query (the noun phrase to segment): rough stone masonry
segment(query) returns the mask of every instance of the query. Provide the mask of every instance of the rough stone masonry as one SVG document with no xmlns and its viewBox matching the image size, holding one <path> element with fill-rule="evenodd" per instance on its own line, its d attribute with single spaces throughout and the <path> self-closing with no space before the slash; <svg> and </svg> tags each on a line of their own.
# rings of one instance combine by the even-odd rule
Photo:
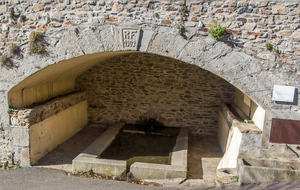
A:
<svg viewBox="0 0 300 190">
<path fill-rule="evenodd" d="M 180 1 L 148 1 L 126 0 L 119 1 L 75 0 L 42 0 L 38 1 L 30 0 L 13 0 L 9 1 L 0 1 L 0 50 L 3 59 L 7 57 L 12 61 L 12 67 L 2 64 L 0 79 L 0 99 L 1 103 L 0 114 L 1 129 L 0 134 L 0 159 L 5 161 L 10 153 L 15 153 L 15 159 L 20 161 L 22 149 L 29 149 L 27 140 L 22 138 L 29 130 L 24 126 L 9 125 L 9 116 L 7 112 L 9 106 L 8 93 L 12 88 L 31 75 L 51 65 L 79 56 L 103 52 L 131 50 L 170 57 L 202 68 L 219 76 L 246 93 L 266 110 L 266 125 L 270 125 L 271 118 L 275 115 L 284 115 L 284 119 L 299 119 L 298 104 L 281 104 L 271 101 L 273 85 L 289 85 L 298 88 L 300 77 L 299 57 L 300 53 L 300 6 L 298 1 L 259 0 L 199 1 L 192 0 Z M 42 32 L 45 37 L 47 55 L 37 55 L 29 52 L 29 37 L 34 32 Z M 127 45 L 132 47 L 125 50 L 120 37 L 123 28 L 138 30 L 140 35 L 129 33 L 134 37 L 138 36 L 136 45 L 129 41 Z M 209 35 L 208 30 L 216 21 L 227 30 L 224 38 L 218 41 Z M 11 52 L 11 43 L 16 45 L 21 49 L 18 55 Z M 267 149 L 272 144 L 262 140 L 262 147 Z M 268 139 L 269 132 L 264 132 L 263 139 Z M 266 48 L 267 43 L 271 45 L 271 50 Z M 182 30 L 182 36 L 178 33 Z"/>
</svg>

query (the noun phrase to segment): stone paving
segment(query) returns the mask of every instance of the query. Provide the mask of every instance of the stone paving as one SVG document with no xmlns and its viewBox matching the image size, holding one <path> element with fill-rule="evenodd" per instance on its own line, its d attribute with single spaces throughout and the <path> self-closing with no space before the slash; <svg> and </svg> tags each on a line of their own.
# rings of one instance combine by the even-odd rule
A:
<svg viewBox="0 0 300 190">
<path fill-rule="evenodd" d="M 189 137 L 188 161 L 188 179 L 202 179 L 209 182 L 213 182 L 216 178 L 216 170 L 219 163 L 223 155 L 221 148 L 219 144 L 218 139 L 216 135 L 200 135 L 190 134 Z"/>
<path fill-rule="evenodd" d="M 79 154 L 84 150 L 102 134 L 106 129 L 106 127 L 101 125 L 89 125 L 76 134 L 72 137 L 57 147 L 52 151 L 39 160 L 34 166 L 37 167 L 41 167 L 59 169 L 66 170 L 64 171 L 71 172 L 72 170 L 72 160 Z"/>
</svg>

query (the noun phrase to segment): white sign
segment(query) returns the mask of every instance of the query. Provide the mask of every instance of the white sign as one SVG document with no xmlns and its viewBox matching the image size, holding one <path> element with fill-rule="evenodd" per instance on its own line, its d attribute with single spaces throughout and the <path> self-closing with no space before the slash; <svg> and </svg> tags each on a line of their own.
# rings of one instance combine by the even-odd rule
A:
<svg viewBox="0 0 300 190">
<path fill-rule="evenodd" d="M 272 101 L 289 102 L 294 102 L 295 88 L 296 87 L 288 86 L 274 85 L 272 99 Z"/>
</svg>

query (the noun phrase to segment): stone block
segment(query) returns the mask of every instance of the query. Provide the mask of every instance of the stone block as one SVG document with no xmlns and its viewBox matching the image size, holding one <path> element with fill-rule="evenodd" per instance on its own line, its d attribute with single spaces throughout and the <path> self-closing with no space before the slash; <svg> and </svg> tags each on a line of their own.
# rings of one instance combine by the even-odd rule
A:
<svg viewBox="0 0 300 190">
<path fill-rule="evenodd" d="M 27 148 L 23 148 L 21 154 L 21 158 L 20 162 L 21 160 L 20 166 L 25 167 L 29 167 L 31 165 L 30 158 L 30 151 L 28 147 Z"/>
<path fill-rule="evenodd" d="M 101 154 L 107 147 L 109 145 L 104 145 L 99 143 L 98 141 L 97 143 L 93 144 L 95 143 L 91 144 L 94 146 L 90 146 L 83 151 L 82 153 L 84 153 L 90 155 L 96 155 L 96 156 Z"/>
<path fill-rule="evenodd" d="M 189 128 L 183 128 L 185 127 L 181 128 L 176 140 L 187 139 L 188 139 L 188 134 Z"/>
<path fill-rule="evenodd" d="M 84 171 L 82 172 L 92 171 L 99 174 L 111 175 L 120 176 L 126 169 L 126 161 L 113 160 L 107 159 L 101 159 L 86 157 L 82 154 L 81 154 L 74 159 L 73 158 L 72 165 L 72 170 L 75 171 Z"/>
<path fill-rule="evenodd" d="M 272 8 L 272 14 L 286 14 L 286 7 L 283 5 L 273 5 Z"/>
<path fill-rule="evenodd" d="M 186 167 L 178 166 L 167 165 L 157 164 L 151 164 L 147 163 L 135 162 L 135 163 L 131 165 L 130 170 L 135 177 L 139 179 L 168 179 L 181 178 L 185 178 L 186 176 Z"/>
<path fill-rule="evenodd" d="M 115 138 L 119 131 L 124 125 L 125 124 L 120 122 L 114 124 L 110 127 L 98 138 L 87 148 L 82 152 L 85 153 L 93 155 L 100 155 L 110 144 Z"/>
<path fill-rule="evenodd" d="M 165 166 L 167 165 L 157 164 L 151 164 L 147 163 L 135 162 L 135 163 L 131 165 L 130 170 L 131 172 L 134 176 L 135 177 L 139 179 L 164 179 L 166 178 L 165 173 Z"/>
<path fill-rule="evenodd" d="M 179 135 L 177 136 L 176 143 L 174 147 L 172 152 L 171 165 L 174 166 L 181 166 L 186 168 L 187 166 L 187 160 L 188 142 L 188 133 L 189 129 L 187 128 L 181 128 Z"/>
<path fill-rule="evenodd" d="M 182 150 L 178 151 L 173 151 L 172 154 L 171 165 L 174 166 L 178 166 L 187 167 L 187 150 Z"/>
<path fill-rule="evenodd" d="M 251 31 L 254 30 L 255 26 L 256 28 L 256 24 L 254 23 L 248 23 L 246 24 L 242 27 L 243 29 Z"/>
<path fill-rule="evenodd" d="M 251 159 L 246 158 L 248 159 L 238 159 L 238 164 L 239 164 L 238 168 L 239 174 L 239 183 L 241 184 L 262 183 L 275 182 L 285 180 L 294 180 L 299 179 L 300 175 L 300 170 L 298 170 L 299 168 L 300 163 L 297 161 L 291 162 L 287 162 L 283 160 L 258 159 Z M 290 170 L 292 169 L 287 168 L 287 166 L 291 166 L 296 169 L 294 170 Z"/>
<path fill-rule="evenodd" d="M 142 29 L 141 34 L 143 37 L 140 41 L 140 46 L 139 51 L 143 52 L 147 51 L 148 46 L 151 40 L 154 33 L 152 30 L 143 30 Z"/>
<path fill-rule="evenodd" d="M 186 167 L 180 166 L 173 166 L 167 165 L 165 171 L 166 179 L 182 178 L 186 178 L 187 172 L 187 171 Z"/>
<path fill-rule="evenodd" d="M 28 148 L 29 144 L 29 131 L 28 127 L 24 126 L 26 127 L 20 126 L 15 126 L 11 128 L 11 134 L 13 138 L 13 145 L 16 146 L 27 146 Z"/>
</svg>

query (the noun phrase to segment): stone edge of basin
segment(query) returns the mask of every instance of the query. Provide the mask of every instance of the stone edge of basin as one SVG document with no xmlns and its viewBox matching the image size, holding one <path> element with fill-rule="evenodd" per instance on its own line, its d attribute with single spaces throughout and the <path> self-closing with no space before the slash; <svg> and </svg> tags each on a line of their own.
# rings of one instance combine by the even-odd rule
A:
<svg viewBox="0 0 300 190">
<path fill-rule="evenodd" d="M 187 170 L 187 162 L 188 140 L 188 133 L 189 129 L 187 128 L 181 128 L 178 136 L 177 137 L 175 147 L 173 148 L 171 161 L 171 165 L 156 164 L 148 163 L 136 162 L 131 165 L 130 170 L 130 171 L 136 178 L 141 179 L 165 179 L 182 178 L 186 178 Z"/>
<path fill-rule="evenodd" d="M 96 173 L 120 176 L 126 169 L 127 161 L 123 161 L 108 159 L 99 159 L 97 158 L 109 145 L 112 142 L 119 131 L 124 125 L 124 123 L 115 123 L 110 127 L 87 148 L 75 158 L 72 162 L 72 171 L 84 171 L 86 172 L 91 170 Z M 130 166 L 130 171 L 136 178 L 143 179 L 163 179 L 182 178 L 186 178 L 187 168 L 188 135 L 189 128 L 181 128 L 174 147 L 172 152 L 171 165 L 156 164 L 136 162 Z"/>
<path fill-rule="evenodd" d="M 109 127 L 103 134 L 99 137 L 88 147 L 74 159 L 72 161 L 72 170 L 73 172 L 78 171 L 82 171 L 86 172 L 91 170 L 96 173 L 100 173 L 103 174 L 120 176 L 126 169 L 126 165 L 127 165 L 126 161 L 122 161 L 109 159 L 99 159 L 97 158 L 110 144 L 115 138 L 115 137 L 119 132 L 119 130 L 126 124 L 119 122 L 118 122 Z"/>
<path fill-rule="evenodd" d="M 286 161 L 273 159 L 263 158 L 240 158 L 238 159 L 239 165 L 238 163 L 239 169 L 239 183 L 240 185 L 256 183 L 265 183 L 276 182 L 286 180 L 295 180 L 299 179 L 300 175 L 300 170 L 295 169 L 291 168 L 285 168 L 269 167 L 265 166 L 247 165 L 243 162 L 243 159 L 257 160 L 265 161 L 274 162 L 286 163 L 287 166 L 295 164 L 300 164 L 300 162 L 298 161 Z"/>
</svg>

